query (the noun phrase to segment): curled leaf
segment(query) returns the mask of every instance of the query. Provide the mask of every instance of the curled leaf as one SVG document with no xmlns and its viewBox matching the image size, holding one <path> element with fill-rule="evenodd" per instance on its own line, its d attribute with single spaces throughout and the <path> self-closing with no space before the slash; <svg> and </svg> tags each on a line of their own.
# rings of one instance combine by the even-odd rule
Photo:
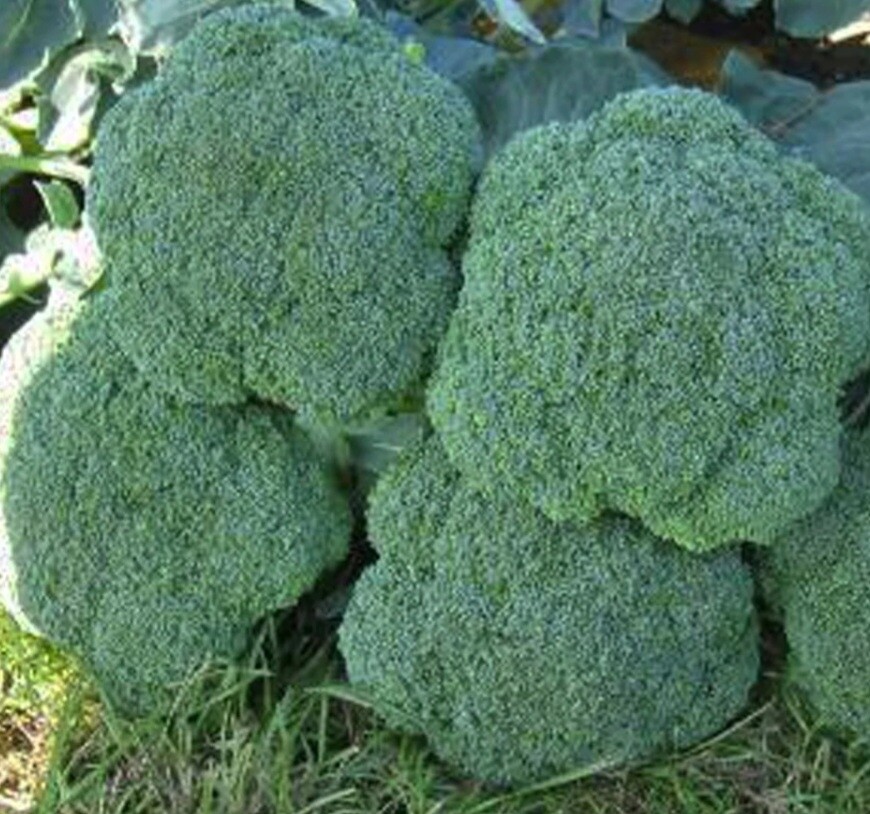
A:
<svg viewBox="0 0 870 814">
<path fill-rule="evenodd" d="M 47 62 L 51 55 L 76 39 L 82 33 L 73 4 L 56 0 L 4 0 L 0 5 L 0 87 L 6 88 L 24 80 Z"/>
<path fill-rule="evenodd" d="M 481 4 L 490 16 L 504 23 L 507 27 L 533 42 L 539 44 L 546 44 L 546 38 L 519 3 L 515 0 L 481 0 Z"/>
<path fill-rule="evenodd" d="M 134 55 L 118 40 L 103 40 L 67 50 L 37 80 L 42 94 L 39 98 L 39 139 L 45 149 L 51 151 L 71 152 L 87 144 L 92 137 L 98 111 L 108 84 L 119 85 L 131 80 L 136 67 Z"/>
<path fill-rule="evenodd" d="M 77 225 L 80 215 L 78 203 L 69 186 L 60 181 L 53 180 L 49 182 L 36 182 L 36 186 L 48 213 L 51 224 L 55 227 L 63 229 L 72 229 Z"/>
</svg>

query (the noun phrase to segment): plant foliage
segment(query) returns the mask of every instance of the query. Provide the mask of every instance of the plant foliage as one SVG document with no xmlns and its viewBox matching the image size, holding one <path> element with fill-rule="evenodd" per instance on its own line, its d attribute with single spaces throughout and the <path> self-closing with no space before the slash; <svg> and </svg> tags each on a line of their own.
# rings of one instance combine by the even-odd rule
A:
<svg viewBox="0 0 870 814">
<path fill-rule="evenodd" d="M 870 0 L 773 0 L 777 28 L 794 37 L 817 38 L 832 32 L 852 22 L 870 9 Z M 734 15 L 740 15 L 760 5 L 763 0 L 665 0 L 664 7 L 673 17 L 685 23 L 691 22 L 702 10 L 705 3 L 716 3 Z M 652 9 L 652 3 L 640 3 L 647 8 L 641 19 L 649 19 L 658 12 Z M 593 5 L 600 5 L 599 0 L 584 0 Z"/>
<path fill-rule="evenodd" d="M 870 81 L 858 81 L 839 84 L 828 90 L 820 90 L 810 82 L 759 67 L 749 58 L 734 50 L 725 61 L 722 72 L 722 94 L 727 101 L 740 109 L 747 119 L 791 153 L 810 160 L 825 172 L 837 178 L 870 204 Z"/>
</svg>

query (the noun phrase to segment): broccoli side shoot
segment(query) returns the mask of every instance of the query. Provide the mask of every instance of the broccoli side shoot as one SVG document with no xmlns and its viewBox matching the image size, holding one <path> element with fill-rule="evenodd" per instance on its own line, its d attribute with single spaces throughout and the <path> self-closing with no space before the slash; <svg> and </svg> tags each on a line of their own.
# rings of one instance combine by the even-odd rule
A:
<svg viewBox="0 0 870 814">
<path fill-rule="evenodd" d="M 695 742 L 723 727 L 741 708 L 758 670 L 757 627 L 753 611 L 751 580 L 735 548 L 699 557 L 657 539 L 632 520 L 611 515 L 592 525 L 556 524 L 522 501 L 490 498 L 474 490 L 450 465 L 439 442 L 430 440 L 390 470 L 376 487 L 368 514 L 371 536 L 381 557 L 357 584 L 339 636 L 350 677 L 394 726 L 426 735 L 437 754 L 477 778 L 498 783 L 523 783 L 598 764 L 616 765 Z"/>
<path fill-rule="evenodd" d="M 849 434 L 844 445 L 843 480 L 819 511 L 791 526 L 764 556 L 764 580 L 773 600 L 780 609 L 789 646 L 789 678 L 802 689 L 826 724 L 870 738 L 870 565 L 870 434 Z"/>
<path fill-rule="evenodd" d="M 870 217 L 857 197 L 801 160 L 783 156 L 734 111 L 710 94 L 673 88 L 644 90 L 622 95 L 586 122 L 537 128 L 513 140 L 487 168 L 475 202 L 459 306 L 451 321 L 428 395 L 429 411 L 452 461 L 479 488 L 527 499 L 555 520 L 587 520 L 610 508 L 638 518 L 654 532 L 692 549 L 707 549 L 738 539 L 769 543 L 790 522 L 818 506 L 838 481 L 839 387 L 866 361 L 870 339 Z"/>
<path fill-rule="evenodd" d="M 309 422 L 346 422 L 384 410 L 419 392 L 455 300 L 457 279 L 446 253 L 466 214 L 480 136 L 471 106 L 456 87 L 408 59 L 388 33 L 366 20 L 312 20 L 283 8 L 254 5 L 209 15 L 177 48 L 155 81 L 126 95 L 107 116 L 99 135 L 86 205 L 109 273 L 114 337 L 139 368 L 160 385 L 188 400 L 237 404 L 252 396 L 291 408 Z"/>
<path fill-rule="evenodd" d="M 84 657 L 111 698 L 127 711 L 141 713 L 167 700 L 166 689 L 207 659 L 237 656 L 254 621 L 269 611 L 292 603 L 346 553 L 350 524 L 347 504 L 306 438 L 281 414 L 265 407 L 211 408 L 180 403 L 146 383 L 106 336 L 102 301 L 94 305 L 55 301 L 12 339 L 0 362 L 0 565 L 1 598 L 27 625 Z"/>
</svg>

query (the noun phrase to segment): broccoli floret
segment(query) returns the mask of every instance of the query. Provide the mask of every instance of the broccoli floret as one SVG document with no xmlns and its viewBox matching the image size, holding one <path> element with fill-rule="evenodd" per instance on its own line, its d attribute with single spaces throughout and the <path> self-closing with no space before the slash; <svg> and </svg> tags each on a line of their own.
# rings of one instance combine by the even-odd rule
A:
<svg viewBox="0 0 870 814">
<path fill-rule="evenodd" d="M 332 477 L 302 433 L 291 425 L 288 414 L 265 407 L 208 407 L 181 403 L 144 382 L 105 333 L 105 302 L 97 298 L 87 304 L 57 300 L 13 338 L 0 360 L 0 557 L 4 602 L 32 627 L 84 657 L 112 699 L 134 714 L 163 703 L 166 688 L 207 659 L 236 656 L 254 622 L 267 612 L 295 602 L 322 573 L 345 556 L 350 534 L 349 509 Z"/>
<path fill-rule="evenodd" d="M 420 390 L 455 300 L 458 282 L 445 253 L 465 217 L 480 139 L 472 108 L 456 87 L 408 59 L 388 33 L 366 20 L 311 20 L 283 8 L 250 6 L 208 16 L 179 46 L 155 81 L 126 95 L 106 117 L 97 145 L 86 205 L 109 271 L 115 338 L 141 371 L 185 399 L 234 404 L 253 395 L 297 410 L 307 421 L 349 421 L 382 411 Z"/>
<path fill-rule="evenodd" d="M 826 724 L 866 737 L 870 736 L 870 563 L 870 433 L 850 433 L 844 445 L 843 476 L 841 483 L 818 512 L 794 524 L 763 556 L 763 580 L 770 599 L 781 613 L 789 648 L 789 679 L 803 690 Z"/>
<path fill-rule="evenodd" d="M 476 777 L 499 783 L 519 783 L 598 764 L 613 765 L 695 742 L 726 724 L 741 709 L 758 670 L 757 626 L 753 610 L 751 579 L 736 549 L 696 556 L 655 538 L 634 520 L 611 515 L 592 525 L 555 524 L 524 502 L 484 497 L 451 467 L 439 442 L 430 440 L 387 473 L 376 486 L 369 512 L 370 533 L 381 557 L 357 583 L 339 637 L 350 678 L 396 728 L 425 733 L 437 753 Z"/>
<path fill-rule="evenodd" d="M 804 162 L 782 155 L 734 111 L 708 93 L 671 88 L 643 90 L 622 95 L 584 123 L 540 127 L 516 138 L 487 168 L 475 203 L 458 309 L 452 319 L 428 396 L 429 411 L 452 461 L 478 488 L 525 497 L 555 520 L 587 520 L 610 508 L 638 518 L 657 534 L 699 551 L 741 538 L 767 544 L 790 522 L 818 506 L 838 481 L 840 428 L 837 401 L 841 385 L 865 361 L 870 343 L 870 217 L 854 195 Z"/>
</svg>

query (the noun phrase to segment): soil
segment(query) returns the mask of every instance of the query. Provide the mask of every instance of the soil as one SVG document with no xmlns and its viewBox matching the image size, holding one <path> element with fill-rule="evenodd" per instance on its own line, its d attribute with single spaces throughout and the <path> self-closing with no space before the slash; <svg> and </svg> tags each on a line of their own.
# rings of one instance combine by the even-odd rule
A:
<svg viewBox="0 0 870 814">
<path fill-rule="evenodd" d="M 870 79 L 870 48 L 860 36 L 834 44 L 821 40 L 797 40 L 775 30 L 772 0 L 766 1 L 742 17 L 731 16 L 714 4 L 709 4 L 690 26 L 685 26 L 663 16 L 639 28 L 631 38 L 631 44 L 644 52 L 680 81 L 713 89 L 717 86 L 720 65 L 732 48 L 739 48 L 772 69 L 810 81 L 823 89 L 842 82 Z"/>
</svg>

